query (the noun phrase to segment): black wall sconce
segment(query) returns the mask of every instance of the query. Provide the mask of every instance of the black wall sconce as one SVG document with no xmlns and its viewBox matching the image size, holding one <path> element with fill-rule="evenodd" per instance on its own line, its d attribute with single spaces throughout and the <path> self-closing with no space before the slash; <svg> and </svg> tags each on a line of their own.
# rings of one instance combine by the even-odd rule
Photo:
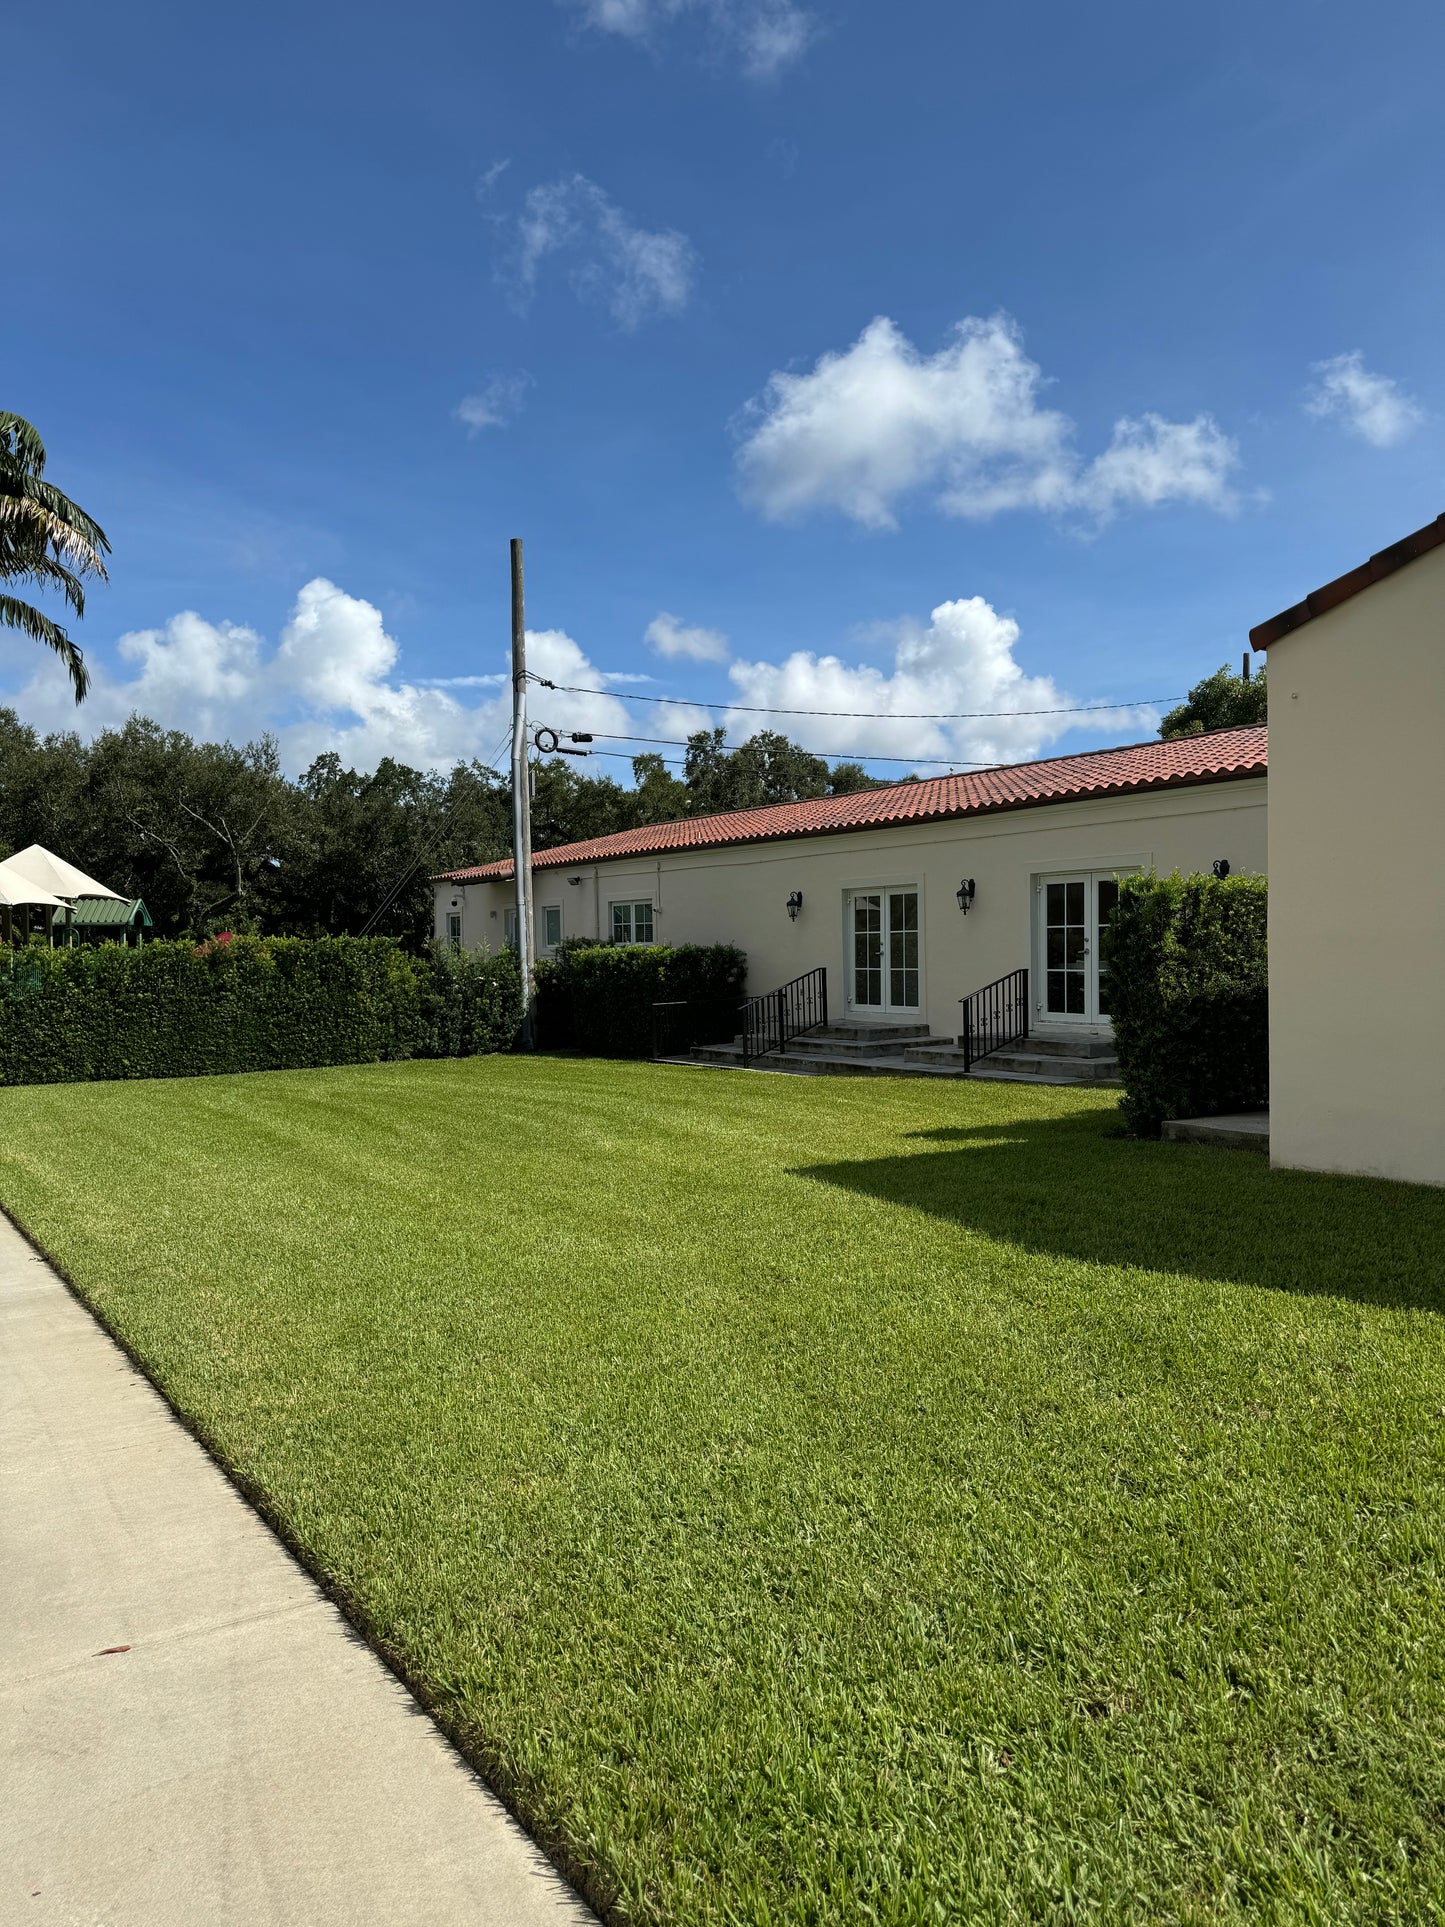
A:
<svg viewBox="0 0 1445 1927">
<path fill-rule="evenodd" d="M 790 920 L 796 921 L 803 905 L 803 898 L 801 890 L 794 890 L 787 899 L 786 906 Z"/>
<path fill-rule="evenodd" d="M 956 893 L 957 901 L 961 911 L 966 915 L 972 905 L 976 891 L 975 881 L 970 878 L 961 880 Z"/>
<path fill-rule="evenodd" d="M 1215 859 L 1212 865 L 1212 873 L 1215 878 L 1222 880 L 1228 877 L 1232 871 L 1228 859 Z"/>
</svg>

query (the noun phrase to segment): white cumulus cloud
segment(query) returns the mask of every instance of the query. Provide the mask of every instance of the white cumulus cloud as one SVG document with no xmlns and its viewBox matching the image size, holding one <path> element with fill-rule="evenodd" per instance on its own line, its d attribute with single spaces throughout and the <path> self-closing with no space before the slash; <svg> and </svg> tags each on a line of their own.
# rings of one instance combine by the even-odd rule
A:
<svg viewBox="0 0 1445 1927">
<path fill-rule="evenodd" d="M 1377 447 L 1390 446 L 1406 438 L 1423 419 L 1423 409 L 1393 379 L 1367 369 L 1361 352 L 1353 351 L 1315 363 L 1311 369 L 1317 379 L 1305 402 L 1307 412 L 1321 418 L 1337 417 L 1353 432 Z"/>
<path fill-rule="evenodd" d="M 1172 423 L 1153 413 L 1117 421 L 1109 447 L 1089 462 L 1077 453 L 1070 417 L 1041 405 L 1042 369 L 1025 354 L 1019 329 L 1007 315 L 961 320 L 948 343 L 933 356 L 922 354 L 886 316 L 876 317 L 847 351 L 824 354 L 809 373 L 776 372 L 742 415 L 738 467 L 743 497 L 772 519 L 784 520 L 815 509 L 835 508 L 869 528 L 892 528 L 901 499 L 927 489 L 944 512 L 979 519 L 1009 509 L 1080 512 L 1103 520 L 1122 507 L 1180 501 L 1226 511 L 1235 503 L 1228 478 L 1238 459 L 1234 444 L 1207 415 Z"/>
<path fill-rule="evenodd" d="M 566 0 L 593 28 L 652 45 L 666 26 L 688 15 L 705 23 L 717 44 L 729 50 L 751 79 L 771 80 L 799 59 L 816 34 L 816 19 L 793 0 Z"/>
<path fill-rule="evenodd" d="M 412 680 L 396 673 L 401 651 L 376 607 L 319 576 L 303 585 L 274 649 L 253 629 L 183 611 L 158 628 L 129 633 L 118 642 L 119 671 L 90 654 L 94 676 L 91 695 L 78 710 L 57 663 L 9 644 L 0 654 L 0 672 L 13 669 L 30 678 L 5 700 L 37 729 L 80 729 L 89 735 L 138 713 L 204 740 L 248 741 L 269 730 L 278 737 L 287 770 L 297 772 L 324 750 L 336 750 L 352 766 L 371 770 L 386 755 L 420 767 L 444 767 L 459 759 L 492 756 L 509 730 L 511 697 L 506 670 L 446 680 Z M 617 697 L 535 690 L 530 704 L 534 720 L 561 728 L 624 734 L 635 725 Z M 559 629 L 528 632 L 528 668 L 555 683 L 597 688 L 601 674 L 575 639 Z M 705 726 L 707 714 L 682 712 L 688 729 Z M 476 689 L 479 700 L 470 704 L 454 692 Z"/>
<path fill-rule="evenodd" d="M 182 611 L 162 625 L 122 636 L 109 663 L 92 650 L 93 694 L 78 710 L 58 663 L 0 631 L 0 698 L 36 728 L 96 732 L 138 713 L 203 740 L 246 742 L 268 731 L 277 736 L 286 770 L 298 774 L 321 752 L 334 749 L 348 765 L 369 771 L 387 755 L 418 767 L 444 768 L 460 759 L 506 757 L 511 698 L 505 646 L 471 672 L 448 678 L 413 678 L 401 673 L 402 649 L 375 606 L 320 576 L 304 583 L 274 645 L 253 628 Z M 1038 756 L 1080 726 L 1133 740 L 1155 732 L 1157 713 L 1123 706 L 1082 716 L 1063 714 L 1075 700 L 1052 676 L 1028 673 L 1018 660 L 1019 625 L 978 596 L 942 602 L 926 622 L 910 617 L 874 628 L 847 654 L 795 650 L 780 660 L 739 660 L 729 664 L 730 700 L 769 714 L 719 710 L 734 745 L 762 729 L 775 729 L 820 755 L 855 758 L 942 759 L 955 764 L 1006 762 Z M 578 768 L 627 780 L 627 761 L 644 737 L 684 738 L 715 720 L 706 704 L 634 714 L 625 692 L 589 694 L 625 678 L 599 669 L 579 642 L 563 630 L 528 631 L 528 668 L 558 689 L 532 687 L 528 710 L 534 724 L 595 733 L 602 756 Z M 727 639 L 663 615 L 650 627 L 680 646 L 673 655 L 708 663 L 724 656 L 695 652 Z"/>
<path fill-rule="evenodd" d="M 1015 658 L 1020 626 L 979 596 L 944 602 L 933 610 L 928 624 L 908 618 L 892 626 L 893 659 L 891 669 L 798 650 L 781 662 L 735 662 L 729 672 L 743 703 L 786 710 L 855 712 L 849 715 L 799 715 L 734 722 L 730 732 L 739 738 L 757 727 L 775 727 L 810 749 L 829 756 L 946 758 L 962 763 L 1028 760 L 1082 722 L 1077 715 L 1029 713 L 1066 710 L 1075 700 L 1048 675 L 1028 675 Z M 1146 735 L 1158 726 L 1154 710 L 1122 708 L 1090 714 L 1087 725 Z M 952 716 L 948 721 L 917 720 L 921 716 Z"/>
<path fill-rule="evenodd" d="M 683 624 L 675 616 L 661 611 L 646 628 L 644 640 L 662 657 L 703 662 L 726 663 L 731 653 L 727 636 L 717 631 Z"/>
<path fill-rule="evenodd" d="M 697 254 L 687 236 L 673 229 L 649 230 L 634 224 L 597 184 L 578 172 L 529 189 L 511 229 L 511 242 L 500 275 L 515 304 L 524 311 L 534 297 L 543 265 L 553 255 L 570 261 L 572 286 L 581 297 L 601 303 L 623 330 L 631 331 L 650 318 L 681 313 L 690 298 L 697 269 Z"/>
<path fill-rule="evenodd" d="M 474 434 L 487 428 L 506 426 L 522 408 L 532 377 L 524 371 L 515 373 L 495 375 L 479 390 L 464 397 L 455 409 L 456 416 Z"/>
</svg>

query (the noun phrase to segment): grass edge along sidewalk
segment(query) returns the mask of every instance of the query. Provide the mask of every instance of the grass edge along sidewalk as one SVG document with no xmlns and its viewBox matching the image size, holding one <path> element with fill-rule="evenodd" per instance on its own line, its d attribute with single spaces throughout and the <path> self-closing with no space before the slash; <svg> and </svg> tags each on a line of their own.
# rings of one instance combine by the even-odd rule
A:
<svg viewBox="0 0 1445 1927">
<path fill-rule="evenodd" d="M 1440 1266 L 1445 1196 L 1381 1184 L 1270 1172 L 1260 1161 L 1111 1138 L 1114 1116 L 1087 1093 L 868 1081 L 709 1078 L 647 1065 L 492 1058 L 239 1078 L 0 1092 L 0 1194 L 435 1703 L 448 1727 L 614 1918 L 643 1921 L 1013 1919 L 1432 1919 L 1445 1884 Z"/>
</svg>

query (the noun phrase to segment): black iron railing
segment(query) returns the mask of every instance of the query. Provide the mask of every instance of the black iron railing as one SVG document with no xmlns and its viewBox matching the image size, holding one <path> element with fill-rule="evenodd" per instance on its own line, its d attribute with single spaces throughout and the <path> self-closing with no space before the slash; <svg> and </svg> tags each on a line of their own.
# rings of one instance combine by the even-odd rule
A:
<svg viewBox="0 0 1445 1927">
<path fill-rule="evenodd" d="M 1027 1038 L 1030 1018 L 1029 995 L 1029 970 L 1018 969 L 960 1000 L 962 1011 L 962 1028 L 958 1043 L 964 1054 L 965 1072 L 981 1058 Z"/>
<path fill-rule="evenodd" d="M 790 1039 L 826 1025 L 828 1020 L 826 969 L 819 967 L 764 995 L 748 999 L 740 1008 L 741 1024 L 742 1062 L 745 1068 L 756 1058 L 783 1049 Z"/>
</svg>

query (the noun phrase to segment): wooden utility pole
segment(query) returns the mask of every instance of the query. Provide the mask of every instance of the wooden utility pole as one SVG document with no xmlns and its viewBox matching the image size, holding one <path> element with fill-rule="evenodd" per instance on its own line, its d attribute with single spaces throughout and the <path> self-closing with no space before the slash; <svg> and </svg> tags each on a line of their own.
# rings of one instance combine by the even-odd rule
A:
<svg viewBox="0 0 1445 1927">
<path fill-rule="evenodd" d="M 534 932 L 531 899 L 531 850 L 529 773 L 527 735 L 523 542 L 515 537 L 511 542 L 511 631 L 513 706 L 511 764 L 517 953 L 521 973 L 523 1006 L 522 1041 L 524 1050 L 533 1047 L 532 1005 Z"/>
</svg>

